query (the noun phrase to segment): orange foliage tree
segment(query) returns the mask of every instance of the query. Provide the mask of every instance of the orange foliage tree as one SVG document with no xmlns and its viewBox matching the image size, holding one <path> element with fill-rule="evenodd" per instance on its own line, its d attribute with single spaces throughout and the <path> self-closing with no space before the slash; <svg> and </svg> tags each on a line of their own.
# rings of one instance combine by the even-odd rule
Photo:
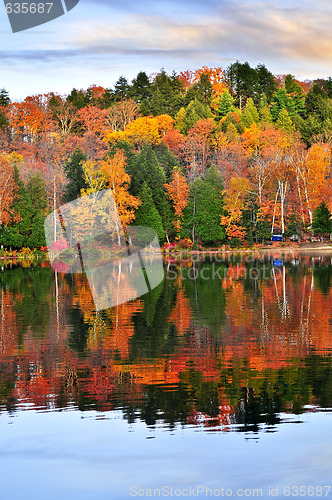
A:
<svg viewBox="0 0 332 500">
<path fill-rule="evenodd" d="M 0 225 L 4 224 L 5 225 L 9 222 L 10 216 L 9 212 L 11 204 L 13 200 L 13 196 L 15 191 L 17 187 L 13 177 L 14 172 L 13 165 L 15 158 L 19 156 L 15 153 L 9 154 L 11 155 L 5 154 L 0 155 Z"/>
<path fill-rule="evenodd" d="M 176 217 L 175 226 L 177 233 L 180 233 L 182 223 L 183 213 L 184 208 L 186 207 L 188 202 L 189 188 L 185 177 L 177 167 L 174 167 L 172 175 L 172 179 L 170 183 L 164 185 L 166 189 L 167 195 L 172 202 L 174 207 Z"/>
<path fill-rule="evenodd" d="M 30 96 L 20 103 L 16 102 L 13 103 L 8 106 L 7 117 L 9 119 L 10 125 L 16 136 L 33 141 L 39 133 L 48 131 L 54 128 L 50 112 L 43 106 L 40 99 L 37 98 L 40 96 Z"/>
<path fill-rule="evenodd" d="M 225 193 L 225 199 L 224 197 L 226 215 L 221 216 L 221 225 L 225 227 L 228 238 L 239 238 L 243 241 L 245 232 L 240 223 L 242 212 L 246 205 L 246 197 L 250 189 L 250 183 L 248 179 L 243 177 L 232 177 L 230 181 L 230 187 Z"/>
<path fill-rule="evenodd" d="M 90 105 L 83 108 L 78 111 L 78 118 L 81 122 L 84 129 L 88 132 L 92 132 L 99 135 L 105 130 L 106 122 L 107 110 L 101 109 L 95 106 Z"/>
<path fill-rule="evenodd" d="M 313 212 L 318 205 L 325 199 L 331 199 L 331 188 L 328 177 L 331 158 L 331 151 L 329 146 L 325 144 L 318 144 L 314 144 L 307 150 L 299 145 L 293 149 L 289 157 L 289 161 L 295 174 L 299 200 L 301 207 L 306 206 L 309 217 L 309 223 L 312 224 L 313 216 Z M 303 209 L 301 214 L 304 214 Z"/>
<path fill-rule="evenodd" d="M 140 200 L 136 197 L 129 194 L 128 190 L 132 178 L 125 172 L 126 162 L 124 152 L 118 149 L 113 158 L 109 157 L 105 160 L 103 160 L 99 163 L 101 171 L 104 173 L 107 185 L 112 191 L 118 210 L 119 215 L 122 223 L 125 227 L 135 219 L 135 211 L 140 204 Z"/>
<path fill-rule="evenodd" d="M 217 67 L 213 68 L 207 66 L 203 66 L 195 71 L 193 79 L 193 83 L 198 82 L 202 74 L 208 74 L 209 78 L 212 85 L 213 93 L 213 97 L 211 105 L 216 110 L 218 106 L 218 99 L 222 93 L 227 87 L 225 81 L 225 75 L 224 71 L 221 67 Z"/>
</svg>

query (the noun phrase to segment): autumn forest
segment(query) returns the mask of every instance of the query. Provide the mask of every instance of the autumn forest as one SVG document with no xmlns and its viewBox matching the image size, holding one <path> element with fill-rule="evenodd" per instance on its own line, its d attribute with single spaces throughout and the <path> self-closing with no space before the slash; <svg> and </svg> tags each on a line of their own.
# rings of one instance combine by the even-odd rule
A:
<svg viewBox="0 0 332 500">
<path fill-rule="evenodd" d="M 215 246 L 226 243 L 235 247 L 271 239 L 273 234 L 303 238 L 316 234 L 326 239 L 331 231 L 331 214 L 332 78 L 298 82 L 292 75 L 274 75 L 262 64 L 255 67 L 237 61 L 225 69 L 205 67 L 169 75 L 163 69 L 151 76 L 142 71 L 130 82 L 122 75 L 111 89 L 92 84 L 87 90 L 74 89 L 67 95 L 49 94 L 28 96 L 20 102 L 12 102 L 5 88 L 0 93 L 0 243 L 4 249 L 39 248 L 45 246 L 43 223 L 47 214 L 57 207 L 78 197 L 108 188 L 112 190 L 124 226 L 132 224 L 154 227 L 162 244 L 182 241 L 186 247 Z"/>
</svg>

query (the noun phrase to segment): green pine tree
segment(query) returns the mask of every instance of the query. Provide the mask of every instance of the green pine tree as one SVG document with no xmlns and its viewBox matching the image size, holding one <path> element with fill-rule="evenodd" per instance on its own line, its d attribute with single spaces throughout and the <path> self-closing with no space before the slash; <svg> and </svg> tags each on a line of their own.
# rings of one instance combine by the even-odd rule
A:
<svg viewBox="0 0 332 500">
<path fill-rule="evenodd" d="M 295 130 L 295 127 L 290 116 L 289 115 L 288 111 L 285 109 L 281 109 L 276 124 L 277 128 L 283 129 L 286 133 L 293 134 Z"/>
<path fill-rule="evenodd" d="M 9 122 L 8 120 L 2 111 L 0 109 L 0 129 L 2 130 L 6 130 L 9 126 Z"/>
<path fill-rule="evenodd" d="M 321 235 L 328 234 L 332 233 L 332 226 L 331 213 L 326 203 L 323 201 L 315 210 L 313 215 L 312 230 L 313 232 Z"/>
<path fill-rule="evenodd" d="M 9 95 L 7 91 L 3 88 L 0 91 L 0 105 L 1 107 L 5 107 L 9 105 L 11 101 L 9 97 Z"/>
<path fill-rule="evenodd" d="M 230 111 L 234 111 L 235 109 L 233 103 L 234 103 L 234 99 L 233 98 L 228 91 L 229 90 L 224 90 L 220 98 L 220 103 L 218 109 L 218 118 L 220 119 L 227 115 Z"/>
<path fill-rule="evenodd" d="M 28 180 L 27 186 L 27 190 L 29 194 L 33 208 L 31 233 L 27 242 L 28 246 L 33 247 L 40 247 L 46 245 L 44 229 L 44 222 L 47 211 L 47 192 L 45 182 L 39 174 L 31 174 Z"/>
<path fill-rule="evenodd" d="M 258 124 L 259 120 L 259 115 L 256 107 L 253 102 L 252 98 L 248 98 L 246 106 L 245 109 L 242 115 L 242 120 L 244 125 L 248 128 L 254 123 Z"/>
<path fill-rule="evenodd" d="M 161 217 L 159 213 L 154 204 L 151 190 L 148 186 L 146 182 L 144 182 L 142 189 L 138 197 L 141 199 L 141 204 L 136 212 L 135 223 L 136 226 L 144 226 L 149 227 L 155 230 L 158 236 L 160 242 L 164 240 L 164 231 Z"/>
<path fill-rule="evenodd" d="M 189 199 L 188 204 L 184 211 L 183 236 L 190 237 L 194 242 L 199 238 L 204 244 L 221 243 L 225 238 L 225 230 L 220 224 L 220 218 L 223 213 L 223 186 L 222 177 L 216 166 L 211 166 L 204 180 L 200 179 L 193 181 L 190 187 Z"/>
<path fill-rule="evenodd" d="M 166 183 L 170 182 L 172 174 L 174 167 L 179 166 L 179 162 L 177 158 L 171 151 L 167 145 L 163 141 L 154 149 L 159 164 L 165 173 Z"/>
<path fill-rule="evenodd" d="M 199 120 L 207 118 L 213 118 L 212 112 L 209 106 L 200 102 L 196 97 L 188 106 L 186 109 L 186 115 L 184 120 L 184 124 L 183 131 L 185 133 L 196 124 Z"/>
<path fill-rule="evenodd" d="M 263 94 L 259 104 L 259 113 L 260 123 L 265 125 L 268 124 L 272 123 L 273 120 L 271 112 L 268 103 L 267 98 L 265 94 Z"/>
<path fill-rule="evenodd" d="M 18 167 L 14 164 L 14 181 L 17 185 L 10 211 L 11 213 L 11 219 L 8 225 L 3 231 L 1 238 L 1 244 L 8 247 L 20 248 L 29 244 L 28 242 L 32 228 L 32 220 L 34 213 L 34 208 L 28 191 L 22 179 L 21 179 Z"/>
<path fill-rule="evenodd" d="M 82 151 L 79 147 L 73 153 L 69 159 L 64 166 L 64 171 L 68 180 L 63 197 L 62 198 L 63 203 L 67 203 L 79 197 L 80 197 L 81 189 L 87 187 L 85 182 L 84 173 L 82 165 L 87 159 L 86 155 Z"/>
<path fill-rule="evenodd" d="M 191 101 L 196 100 L 209 107 L 211 103 L 212 98 L 213 88 L 209 75 L 206 73 L 202 73 L 200 76 L 199 81 L 197 82 L 188 89 L 185 98 L 186 103 L 190 103 Z"/>
</svg>

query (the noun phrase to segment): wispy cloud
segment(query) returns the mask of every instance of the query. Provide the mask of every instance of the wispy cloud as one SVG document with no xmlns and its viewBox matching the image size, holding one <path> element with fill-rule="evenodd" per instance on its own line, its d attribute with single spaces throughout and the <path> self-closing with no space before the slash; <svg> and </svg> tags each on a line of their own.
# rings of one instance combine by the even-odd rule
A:
<svg viewBox="0 0 332 500">
<path fill-rule="evenodd" d="M 331 14 L 317 10 L 273 7 L 269 4 L 233 3 L 219 7 L 215 6 L 215 15 L 200 16 L 194 21 L 166 16 L 132 14 L 123 19 L 120 25 L 101 21 L 95 24 L 87 25 L 83 23 L 73 31 L 69 39 L 70 45 L 82 50 L 97 53 L 143 53 L 154 53 L 162 51 L 172 56 L 181 57 L 190 54 L 206 52 L 210 58 L 213 53 L 217 57 L 225 54 L 240 58 L 263 59 L 278 58 L 298 61 L 332 63 L 332 50 Z"/>
<path fill-rule="evenodd" d="M 15 70 L 16 78 L 20 67 L 22 75 L 38 67 L 43 73 L 43 83 L 49 75 L 50 85 L 77 82 L 77 78 L 85 78 L 80 85 L 84 87 L 87 77 L 101 83 L 115 81 L 121 73 L 134 76 L 140 69 L 158 70 L 163 66 L 168 70 L 192 69 L 203 64 L 224 66 L 237 59 L 255 64 L 263 63 L 275 73 L 290 72 L 301 78 L 330 75 L 332 65 L 332 3 L 328 0 L 269 0 L 203 0 L 154 0 L 111 2 L 107 0 L 82 0 L 77 8 L 53 23 L 49 23 L 49 31 L 45 28 L 11 36 L 9 44 L 4 42 L 5 35 L 0 35 L 4 49 L 0 52 L 0 64 L 3 72 Z M 54 70 L 61 74 L 58 82 L 54 82 Z M 23 83 L 15 81 L 17 87 Z M 5 24 L 2 19 L 0 28 Z"/>
</svg>

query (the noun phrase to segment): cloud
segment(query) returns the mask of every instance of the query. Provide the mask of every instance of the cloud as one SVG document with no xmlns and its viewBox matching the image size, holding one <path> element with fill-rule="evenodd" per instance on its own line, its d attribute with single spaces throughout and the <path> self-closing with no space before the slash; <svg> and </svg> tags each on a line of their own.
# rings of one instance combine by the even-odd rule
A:
<svg viewBox="0 0 332 500">
<path fill-rule="evenodd" d="M 252 66 L 263 62 L 273 73 L 285 73 L 290 72 L 300 78 L 328 77 L 332 61 L 332 35 L 331 31 L 332 3 L 328 0 L 281 0 L 158 0 L 110 2 L 106 0 L 82 0 L 77 8 L 57 21 L 48 24 L 48 32 L 37 29 L 15 36 L 11 34 L 10 43 L 3 39 L 2 47 L 7 47 L 0 52 L 2 73 L 14 75 L 6 80 L 17 89 L 22 86 L 28 72 L 31 71 L 31 87 L 34 83 L 34 72 L 36 67 L 43 73 L 45 82 L 49 74 L 49 88 L 58 85 L 74 85 L 84 86 L 85 82 L 93 80 L 109 85 L 115 82 L 121 73 L 131 78 L 140 70 L 157 71 L 163 66 L 167 71 L 197 68 L 204 65 L 227 67 L 234 60 L 249 61 Z M 61 77 L 54 80 L 55 69 Z M 24 77 L 16 79 L 20 72 Z"/>
<path fill-rule="evenodd" d="M 218 5 L 214 4 L 214 15 L 196 16 L 195 20 L 178 17 L 173 12 L 167 16 L 131 14 L 110 24 L 109 20 L 88 24 L 83 22 L 79 23 L 69 39 L 69 44 L 81 51 L 90 51 L 95 53 L 150 54 L 163 53 L 171 57 L 193 56 L 198 53 L 206 53 L 210 59 L 212 55 L 219 57 L 232 55 L 236 58 L 247 58 L 259 60 L 285 59 L 311 63 L 323 62 L 328 63 L 332 62 L 332 35 L 330 27 L 330 18 L 326 15 L 326 11 L 305 9 L 272 6 L 268 3 L 231 2 Z"/>
<path fill-rule="evenodd" d="M 283 6 L 281 2 L 256 2 L 248 1 L 237 2 L 209 0 L 204 2 L 196 0 L 162 0 L 158 3 L 147 0 L 139 3 L 135 0 L 126 0 L 116 4 L 118 9 L 116 15 L 110 15 L 111 9 L 108 0 L 94 0 L 94 5 L 104 6 L 109 15 L 100 16 L 100 11 L 91 9 L 91 19 L 78 19 L 72 18 L 65 20 L 65 29 L 53 40 L 45 40 L 20 51 L 3 51 L 2 58 L 26 58 L 30 60 L 38 57 L 42 60 L 61 59 L 98 57 L 98 55 L 149 56 L 154 57 L 162 54 L 167 58 L 190 58 L 194 60 L 203 55 L 210 60 L 232 59 L 255 60 L 269 65 L 269 61 L 293 61 L 297 64 L 310 63 L 330 64 L 332 60 L 332 33 L 330 27 L 332 8 L 322 0 L 316 0 L 321 7 L 313 10 L 311 3 L 304 1 L 301 5 L 295 0 L 291 6 Z M 202 4 L 205 11 L 199 15 Z M 141 12 L 150 9 L 149 15 Z M 128 7 L 133 7 L 132 11 L 126 12 Z"/>
</svg>

